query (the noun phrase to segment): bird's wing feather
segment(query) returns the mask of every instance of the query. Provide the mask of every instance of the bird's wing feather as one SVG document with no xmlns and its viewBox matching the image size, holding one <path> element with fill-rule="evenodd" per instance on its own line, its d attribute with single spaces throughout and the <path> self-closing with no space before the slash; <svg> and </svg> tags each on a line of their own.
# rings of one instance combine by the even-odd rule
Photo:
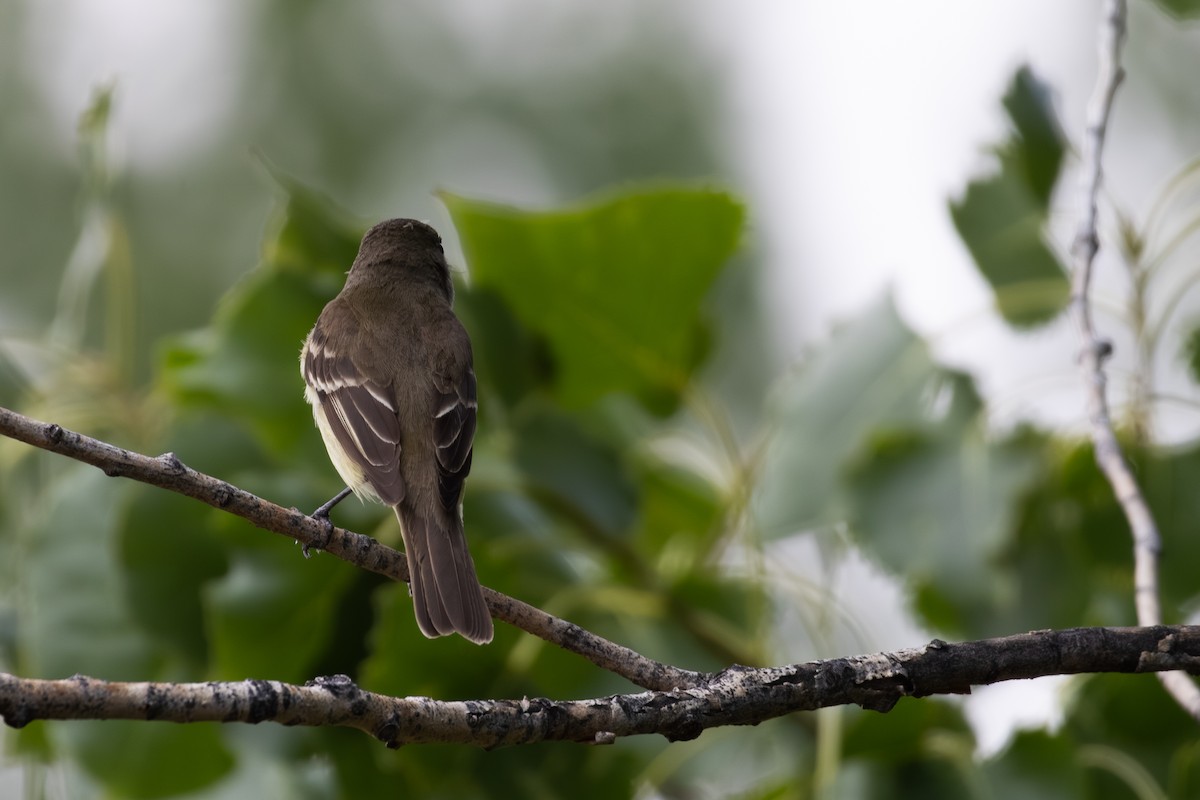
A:
<svg viewBox="0 0 1200 800">
<path fill-rule="evenodd" d="M 306 342 L 302 355 L 301 370 L 308 389 L 307 394 L 325 420 L 343 454 L 362 476 L 367 486 L 351 486 L 356 492 L 374 494 L 385 504 L 396 505 L 405 497 L 405 485 L 400 472 L 401 429 L 393 391 L 390 387 L 366 377 L 350 357 L 345 342 L 356 333 L 357 321 L 352 313 L 341 315 L 337 329 L 343 341 L 330 341 L 328 320 L 320 319 Z M 332 303 L 321 316 L 338 314 L 337 307 Z M 326 441 L 327 447 L 332 448 L 334 443 Z"/>
<path fill-rule="evenodd" d="M 435 374 L 434 385 L 437 393 L 434 411 L 434 442 L 438 466 L 439 490 L 442 507 L 449 513 L 457 514 L 465 480 L 470 470 L 477 413 L 476 377 L 468 359 L 453 376 L 447 372 Z"/>
</svg>

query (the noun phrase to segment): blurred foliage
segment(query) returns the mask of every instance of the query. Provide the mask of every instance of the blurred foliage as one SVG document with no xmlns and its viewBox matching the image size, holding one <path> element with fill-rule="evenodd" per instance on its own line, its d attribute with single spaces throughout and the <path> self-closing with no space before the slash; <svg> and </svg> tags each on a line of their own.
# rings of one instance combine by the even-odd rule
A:
<svg viewBox="0 0 1200 800">
<path fill-rule="evenodd" d="M 1175 17 L 1182 19 L 1194 18 L 1200 15 L 1200 1 L 1196 0 L 1155 0 L 1156 4 L 1168 13 Z"/>
<path fill-rule="evenodd" d="M 228 209 L 204 207 L 167 230 L 150 210 L 185 173 L 207 188 L 203 168 L 184 164 L 172 179 L 114 175 L 105 153 L 114 90 L 99 91 L 84 121 L 79 171 L 11 160 L 0 164 L 21 188 L 43 173 L 47 184 L 29 203 L 55 212 L 12 251 L 18 258 L 74 224 L 78 237 L 40 254 L 68 265 L 60 287 L 30 289 L 28 316 L 55 320 L 41 336 L 0 341 L 0 397 L 25 411 L 146 452 L 174 451 L 190 465 L 283 504 L 312 509 L 339 488 L 300 393 L 298 346 L 324 303 L 338 291 L 366 224 L 337 207 L 410 207 L 418 202 L 380 181 L 429 187 L 428 174 L 453 176 L 442 198 L 471 276 L 458 282 L 457 309 L 475 341 L 481 420 L 464 517 L 483 582 L 655 657 L 693 669 L 771 662 L 824 640 L 832 631 L 786 627 L 796 603 L 839 604 L 839 598 L 801 594 L 780 568 L 834 568 L 854 550 L 904 586 L 912 619 L 944 637 L 975 638 L 1030 629 L 1132 622 L 1128 528 L 1085 443 L 1049 430 L 989 430 L 986 403 L 969 375 L 940 365 L 886 297 L 809 352 L 767 391 L 753 258 L 740 250 L 747 211 L 730 192 L 682 180 L 719 172 L 701 133 L 706 110 L 689 92 L 707 73 L 672 66 L 673 31 L 651 14 L 642 48 L 567 53 L 536 92 L 516 90 L 528 76 L 500 72 L 432 6 L 414 6 L 415 24 L 397 26 L 394 9 L 360 15 L 263 3 L 263 52 L 279 52 L 242 88 L 276 194 L 256 268 L 233 281 L 229 259 L 246 260 L 268 204 L 233 191 Z M 1001 752 L 982 759 L 959 703 L 906 699 L 886 716 L 849 708 L 712 732 L 685 744 L 640 737 L 598 749 L 558 743 L 488 752 L 455 746 L 386 750 L 355 731 L 111 723 L 32 724 L 7 740 L 33 776 L 57 775 L 75 794 L 117 797 L 698 797 L 1196 797 L 1200 785 L 1194 726 L 1146 676 L 1073 679 L 1060 728 L 1019 732 Z M 105 477 L 94 469 L 0 441 L 0 666 L 46 679 L 80 673 L 121 680 L 291 680 L 343 672 L 371 691 L 442 698 L 591 696 L 631 689 L 613 675 L 503 625 L 489 647 L 419 636 L 406 589 L 320 554 L 306 561 L 293 544 L 181 497 Z M 1005 319 L 1018 328 L 1049 320 L 1063 309 L 1066 279 L 1043 231 L 1067 145 L 1039 82 L 1021 69 L 1003 99 L 1014 133 L 997 151 L 998 174 L 971 182 L 951 213 Z M 1163 529 L 1163 601 L 1172 622 L 1197 609 L 1199 445 L 1166 449 L 1129 435 L 1129 452 Z M 669 175 L 678 180 L 625 184 L 582 201 L 507 205 L 481 200 L 493 186 L 460 186 L 487 118 L 488 158 L 535 151 L 549 180 L 537 200 L 573 198 L 616 182 Z M 394 520 L 379 507 L 343 503 L 338 523 L 397 544 Z M 784 564 L 787 545 L 814 540 L 822 551 L 820 566 Z M 290 172 L 312 152 L 339 155 L 308 182 Z M 1140 342 L 1183 348 L 1166 328 L 1134 327 Z M 494 22 L 518 39 L 556 33 L 498 17 Z M 850 613 L 821 607 L 812 616 L 835 626 Z M 345 36 L 362 46 L 335 50 L 322 45 Z"/>
<path fill-rule="evenodd" d="M 1067 145 L 1051 104 L 1050 91 L 1027 67 L 1019 69 L 1002 100 L 1012 126 L 1011 138 L 994 149 L 1000 170 L 991 176 L 970 181 L 963 197 L 951 203 L 951 214 L 954 224 L 982 274 L 994 290 L 997 308 L 1007 322 L 1019 326 L 1042 324 L 1054 318 L 1066 305 L 1069 288 L 1064 268 L 1047 241 L 1046 225 L 1050 212 L 1050 201 Z"/>
</svg>

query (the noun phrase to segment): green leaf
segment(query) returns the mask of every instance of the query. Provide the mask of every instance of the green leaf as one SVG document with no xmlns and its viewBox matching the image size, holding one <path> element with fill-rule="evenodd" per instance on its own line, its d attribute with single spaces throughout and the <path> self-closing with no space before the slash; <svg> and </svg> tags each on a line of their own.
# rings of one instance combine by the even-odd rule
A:
<svg viewBox="0 0 1200 800">
<path fill-rule="evenodd" d="M 1133 625 L 1132 550 L 1128 524 L 1107 481 L 1096 466 L 1093 448 L 1087 443 L 1071 443 L 1069 447 L 1058 446 L 1051 451 L 1044 477 L 1020 504 L 1018 533 L 996 565 L 1007 572 L 1011 584 L 1008 603 L 997 609 L 996 624 L 1011 630 L 1066 627 L 1081 625 Z M 1197 558 L 1195 537 L 1190 534 L 1188 481 L 1194 479 L 1194 457 L 1181 452 L 1179 465 L 1151 454 L 1128 450 L 1137 476 L 1151 491 L 1150 503 L 1163 528 L 1164 543 L 1173 557 L 1162 559 L 1164 597 L 1192 596 L 1196 590 L 1191 558 Z M 1176 609 L 1169 600 L 1164 605 L 1168 616 Z"/>
<path fill-rule="evenodd" d="M 916 592 L 917 608 L 925 623 L 940 630 L 979 636 L 1009 632 L 996 610 L 1007 598 L 1007 582 L 994 563 L 1015 537 L 1017 502 L 1041 474 L 1042 443 L 1034 437 L 1019 437 L 997 442 L 987 435 L 982 417 L 960 420 L 949 418 L 940 430 L 917 434 L 901 433 L 876 440 L 852 471 L 853 501 L 852 532 L 867 550 Z M 957 392 L 971 391 L 962 380 Z"/>
<path fill-rule="evenodd" d="M 1137 789 L 1148 782 L 1166 796 L 1173 798 L 1200 797 L 1200 761 L 1195 734 L 1195 723 L 1167 694 L 1159 682 L 1150 676 L 1107 674 L 1083 678 L 1071 699 L 1062 729 L 1079 743 L 1077 759 L 1084 759 L 1085 747 L 1091 796 L 1106 798 L 1146 796 Z"/>
<path fill-rule="evenodd" d="M 431 640 L 423 638 L 416 625 L 411 597 L 406 585 L 391 583 L 379 587 L 374 593 L 375 623 L 372 629 L 368 657 L 361 666 L 360 683 L 364 689 L 398 696 L 426 695 L 444 699 L 468 699 L 495 695 L 494 684 L 497 676 L 504 674 L 503 658 L 520 634 L 510 626 L 498 624 L 493 642 L 483 648 L 455 635 Z"/>
<path fill-rule="evenodd" d="M 647 459 L 637 465 L 637 483 L 642 495 L 634 538 L 640 549 L 650 558 L 658 561 L 660 573 L 675 574 L 703 567 L 704 559 L 725 531 L 724 520 L 725 508 L 717 488 L 696 473 L 680 467 Z"/>
<path fill-rule="evenodd" d="M 964 740 L 971 740 L 971 730 L 962 714 L 961 707 L 935 698 L 921 700 L 903 699 L 887 714 L 863 711 L 848 711 L 843 747 L 846 759 L 860 759 L 888 764 L 900 764 L 920 758 L 927 747 L 924 738 L 934 731 L 955 736 Z M 975 747 L 972 739 L 968 747 Z"/>
<path fill-rule="evenodd" d="M 133 798 L 173 797 L 196 791 L 214 783 L 230 772 L 236 762 L 222 740 L 221 727 L 214 723 L 180 725 L 140 721 L 105 721 L 81 723 L 56 723 L 64 726 L 63 734 L 70 748 L 88 772 L 103 783 L 114 796 Z"/>
<path fill-rule="evenodd" d="M 596 536 L 605 537 L 624 534 L 633 522 L 638 504 L 637 490 L 616 449 L 587 430 L 574 419 L 547 406 L 526 409 L 514 422 L 514 462 L 524 475 L 526 492 L 548 509 Z"/>
<path fill-rule="evenodd" d="M 1066 144 L 1047 91 L 1026 66 L 1019 69 L 1002 100 L 1014 128 L 1012 137 L 995 149 L 1000 168 L 996 174 L 971 181 L 963 197 L 949 205 L 954 224 L 984 278 L 992 285 L 999 313 L 1012 325 L 1023 327 L 1046 323 L 1063 311 L 1070 291 L 1064 268 L 1044 236 L 1052 191 L 1059 174 Z"/>
<path fill-rule="evenodd" d="M 1011 744 L 998 756 L 983 765 L 983 773 L 993 797 L 1054 800 L 1086 796 L 1083 770 L 1077 758 L 1077 744 L 1070 735 L 1053 734 L 1043 731 L 1023 731 L 1016 734 Z"/>
<path fill-rule="evenodd" d="M 781 800 L 813 796 L 807 792 L 813 783 L 813 744 L 804 727 L 794 724 L 794 720 L 777 719 L 752 727 L 730 727 L 709 729 L 698 740 L 671 743 L 645 773 L 653 791 L 639 792 L 636 796 L 672 798 L 740 798 L 744 800 L 777 798 Z"/>
<path fill-rule="evenodd" d="M 347 220 L 347 215 L 329 198 L 311 189 L 262 159 L 272 177 L 285 192 L 286 205 L 278 233 L 265 245 L 265 263 L 274 269 L 295 270 L 304 273 L 326 273 L 338 282 L 338 289 L 357 253 L 359 243 L 366 227 L 357 225 Z"/>
<path fill-rule="evenodd" d="M 553 378 L 553 359 L 546 341 L 521 324 L 500 295 L 494 291 L 477 287 L 471 287 L 456 292 L 454 310 L 472 337 L 475 370 L 478 377 L 480 399 L 479 410 L 481 431 L 488 429 L 492 418 L 500 419 L 502 415 L 494 414 L 497 405 L 511 409 L 527 396 L 537 390 L 551 385 Z"/>
<path fill-rule="evenodd" d="M 1164 555 L 1159 561 L 1161 591 L 1165 617 L 1168 622 L 1183 622 L 1186 614 L 1200 603 L 1200 586 L 1197 582 L 1195 565 L 1200 564 L 1200 536 L 1196 535 L 1196 520 L 1200 518 L 1200 497 L 1194 488 L 1200 484 L 1200 446 L 1193 442 L 1190 446 L 1175 448 L 1156 448 L 1148 451 L 1129 448 L 1127 452 L 1160 530 Z M 1122 515 L 1119 529 L 1126 552 L 1124 556 L 1128 568 L 1132 570 L 1128 524 Z"/>
<path fill-rule="evenodd" d="M 317 292 L 312 281 L 297 275 L 260 267 L 226 296 L 212 327 L 173 339 L 164 351 L 161 379 L 175 403 L 186 408 L 210 408 L 244 421 L 266 447 L 282 455 L 290 452 L 295 443 L 295 432 L 311 424 L 311 411 L 302 398 L 303 385 L 297 364 L 302 341 L 328 299 Z"/>
<path fill-rule="evenodd" d="M 773 389 L 768 408 L 771 436 L 763 461 L 755 502 L 758 521 L 766 536 L 781 536 L 842 522 L 849 512 L 841 471 L 868 443 L 877 429 L 919 429 L 936 423 L 956 399 L 944 372 L 936 368 L 925 347 L 901 321 L 890 299 L 883 299 L 852 323 L 837 331 L 829 342 L 808 357 Z"/>
<path fill-rule="evenodd" d="M 187 409 L 212 409 L 243 421 L 277 456 L 297 456 L 297 431 L 311 426 L 311 411 L 303 400 L 298 361 L 301 344 L 326 302 L 336 294 L 357 250 L 357 239 L 312 194 L 294 186 L 278 236 L 266 245 L 268 259 L 225 294 L 210 327 L 171 339 L 162 351 L 161 383 L 176 404 Z"/>
<path fill-rule="evenodd" d="M 28 607 L 19 620 L 18 634 L 23 656 L 20 669 L 41 678 L 63 678 L 78 673 L 109 680 L 146 680 L 152 673 L 154 658 L 149 640 L 131 618 L 125 599 L 122 570 L 115 555 L 118 523 L 135 485 L 114 481 L 90 466 L 59 464 L 61 472 L 45 495 L 36 502 L 24 564 L 24 587 Z"/>
<path fill-rule="evenodd" d="M 343 595 L 355 576 L 353 568 L 331 557 L 319 553 L 305 560 L 299 548 L 275 537 L 266 538 L 243 522 L 231 523 L 231 538 L 261 539 L 263 545 L 238 552 L 227 575 L 209 585 L 204 595 L 211 645 L 213 679 L 230 680 L 267 676 L 274 680 L 301 682 L 311 677 L 310 669 L 321 657 L 339 622 L 334 616 Z M 349 663 L 342 671 L 351 672 L 355 665 Z"/>
<path fill-rule="evenodd" d="M 1022 66 L 1016 73 L 1002 100 L 1005 109 L 1014 127 L 1014 138 L 1002 145 L 999 152 L 1002 166 L 1019 172 L 1034 198 L 1044 210 L 1048 209 L 1065 151 L 1065 138 L 1054 110 L 1050 88 L 1041 82 L 1027 66 Z"/>
<path fill-rule="evenodd" d="M 1194 329 L 1188 334 L 1183 343 L 1183 353 L 1187 370 L 1193 381 L 1200 383 L 1200 327 Z"/>
<path fill-rule="evenodd" d="M 222 574 L 227 567 L 226 554 L 212 535 L 209 510 L 193 499 L 152 487 L 137 486 L 119 535 L 121 565 L 124 571 L 124 587 L 130 613 L 147 634 L 154 637 L 157 645 L 169 649 L 195 670 L 202 672 L 207 659 L 207 646 L 200 595 L 205 583 Z"/>
<path fill-rule="evenodd" d="M 722 192 L 675 188 L 630 192 L 569 210 L 533 212 L 443 194 L 462 242 L 475 285 L 498 292 L 525 327 L 545 336 L 555 359 L 555 388 L 565 405 L 585 407 L 610 392 L 633 393 L 646 407 L 662 414 L 673 409 L 703 351 L 700 309 L 710 286 L 738 244 L 744 211 L 732 197 Z"/>
<path fill-rule="evenodd" d="M 988 435 L 981 401 L 968 377 L 937 367 L 924 344 L 902 324 L 891 304 L 885 301 L 845 328 L 780 384 L 773 395 L 775 428 L 763 461 L 756 510 L 765 535 L 780 536 L 850 521 L 850 532 L 873 559 L 908 582 L 923 622 L 939 629 L 982 634 L 999 623 L 998 610 L 1011 602 L 1011 576 L 996 572 L 996 561 L 1009 552 L 1017 532 L 1019 501 L 1031 490 L 1044 468 L 1044 444 L 1040 438 L 1023 432 L 1002 441 Z"/>
<path fill-rule="evenodd" d="M 1156 4 L 1166 12 L 1176 19 L 1188 19 L 1200 16 L 1200 0 L 1155 0 Z"/>
<path fill-rule="evenodd" d="M 119 525 L 138 487 L 131 483 L 113 481 L 92 467 L 60 464 L 60 474 L 37 506 L 41 511 L 32 526 L 31 547 L 24 562 L 27 611 L 21 619 L 22 670 L 39 677 L 56 678 L 78 673 L 109 680 L 151 680 L 160 675 L 161 655 L 139 624 L 142 614 L 131 607 L 126 573 L 118 556 Z M 157 797 L 194 790 L 216 781 L 233 766 L 214 726 L 156 726 L 143 723 L 57 723 L 49 738 L 67 745 L 91 775 L 116 792 L 129 797 Z M 157 530 L 168 552 L 172 543 L 181 547 L 175 558 L 189 549 L 188 542 L 173 542 L 178 531 L 169 526 Z M 163 569 L 176 574 L 180 567 L 166 554 Z"/>
</svg>

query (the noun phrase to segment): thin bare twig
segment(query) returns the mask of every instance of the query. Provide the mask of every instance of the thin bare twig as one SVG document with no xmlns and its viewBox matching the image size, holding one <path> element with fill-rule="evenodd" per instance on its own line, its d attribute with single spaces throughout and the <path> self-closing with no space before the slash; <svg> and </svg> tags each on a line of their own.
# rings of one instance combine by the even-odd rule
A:
<svg viewBox="0 0 1200 800">
<path fill-rule="evenodd" d="M 1089 293 L 1096 255 L 1099 249 L 1098 224 L 1098 196 L 1103 177 L 1102 154 L 1115 94 L 1124 74 L 1119 58 L 1126 30 L 1126 4 L 1124 0 L 1106 0 L 1099 38 L 1099 60 L 1097 80 L 1088 108 L 1082 151 L 1081 199 L 1082 216 L 1072 250 L 1073 257 L 1072 310 L 1082 344 L 1080 360 L 1087 390 L 1087 407 L 1097 463 L 1111 485 L 1130 525 L 1134 548 L 1134 582 L 1137 619 L 1141 625 L 1158 625 L 1162 619 L 1158 587 L 1158 560 L 1162 542 L 1155 519 L 1121 449 L 1112 422 L 1107 397 L 1104 361 L 1111 353 L 1111 344 L 1097 333 L 1092 318 Z M 1166 689 L 1190 715 L 1200 721 L 1200 688 L 1182 672 L 1165 672 L 1159 676 Z"/>
<path fill-rule="evenodd" d="M 541 699 L 442 702 L 423 697 L 395 698 L 364 691 L 345 676 L 322 677 L 299 687 L 274 681 L 246 681 L 235 683 L 111 683 L 81 676 L 56 681 L 25 679 L 0 673 L 0 717 L 16 728 L 38 719 L 119 719 L 171 721 L 181 723 L 208 721 L 317 726 L 335 725 L 356 728 L 392 747 L 420 743 L 471 744 L 488 748 L 553 740 L 611 744 L 619 736 L 657 733 L 672 741 L 694 739 L 709 727 L 751 725 L 796 712 L 852 703 L 874 711 L 888 712 L 901 698 L 970 693 L 971 686 L 1050 675 L 1109 672 L 1134 673 L 1178 669 L 1200 672 L 1200 625 L 1129 628 L 1089 628 L 1036 632 L 981 641 L 952 644 L 936 640 L 921 648 L 771 668 L 730 667 L 695 688 L 568 701 Z"/>
<path fill-rule="evenodd" d="M 0 434 L 97 467 L 112 477 L 125 477 L 182 494 L 242 518 L 256 526 L 302 543 L 305 547 L 319 549 L 356 566 L 403 582 L 409 580 L 405 555 L 369 537 L 339 528 L 333 529 L 295 509 L 285 509 L 219 479 L 198 472 L 186 466 L 172 453 L 150 458 L 45 422 L 34 420 L 0 406 Z M 658 662 L 514 598 L 487 588 L 483 590 L 493 617 L 576 654 L 649 690 L 668 690 L 702 685 L 705 675 Z"/>
</svg>

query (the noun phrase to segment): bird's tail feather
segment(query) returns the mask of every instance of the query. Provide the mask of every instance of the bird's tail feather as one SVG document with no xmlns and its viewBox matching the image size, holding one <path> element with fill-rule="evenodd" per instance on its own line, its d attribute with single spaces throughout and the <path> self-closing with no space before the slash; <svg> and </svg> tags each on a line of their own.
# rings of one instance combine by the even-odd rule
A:
<svg viewBox="0 0 1200 800">
<path fill-rule="evenodd" d="M 455 519 L 444 525 L 403 506 L 396 506 L 395 510 L 401 526 L 407 556 L 415 614 L 419 628 L 425 636 L 432 638 L 457 632 L 465 638 L 478 644 L 490 642 L 493 636 L 493 624 L 468 550 L 461 520 Z"/>
</svg>

